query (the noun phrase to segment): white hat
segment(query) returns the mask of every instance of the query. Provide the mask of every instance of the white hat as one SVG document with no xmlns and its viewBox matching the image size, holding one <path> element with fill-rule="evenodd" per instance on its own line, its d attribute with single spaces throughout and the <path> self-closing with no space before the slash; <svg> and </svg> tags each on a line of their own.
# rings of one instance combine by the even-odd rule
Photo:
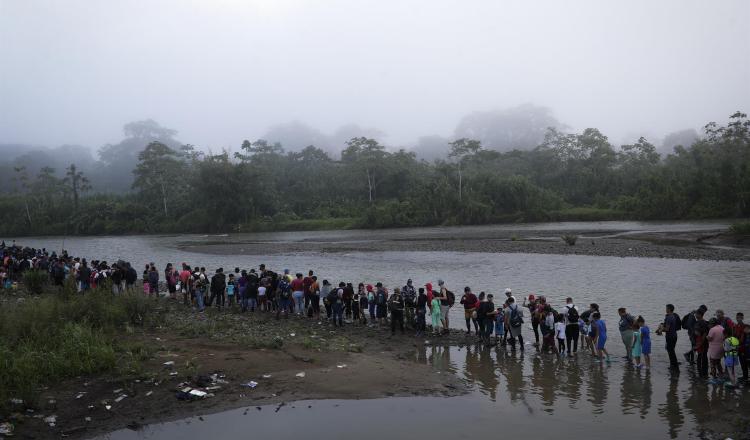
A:
<svg viewBox="0 0 750 440">
<path fill-rule="evenodd" d="M 512 293 L 511 288 L 506 288 L 505 291 L 506 294 L 508 294 Z"/>
</svg>

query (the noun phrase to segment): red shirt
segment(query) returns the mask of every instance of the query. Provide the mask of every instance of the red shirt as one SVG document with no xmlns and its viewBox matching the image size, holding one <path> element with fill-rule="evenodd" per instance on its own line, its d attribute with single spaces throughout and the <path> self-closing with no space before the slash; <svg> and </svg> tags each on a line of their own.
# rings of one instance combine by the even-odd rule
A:
<svg viewBox="0 0 750 440">
<path fill-rule="evenodd" d="M 291 288 L 293 292 L 302 291 L 306 290 L 302 279 L 296 278 L 291 282 Z"/>
</svg>

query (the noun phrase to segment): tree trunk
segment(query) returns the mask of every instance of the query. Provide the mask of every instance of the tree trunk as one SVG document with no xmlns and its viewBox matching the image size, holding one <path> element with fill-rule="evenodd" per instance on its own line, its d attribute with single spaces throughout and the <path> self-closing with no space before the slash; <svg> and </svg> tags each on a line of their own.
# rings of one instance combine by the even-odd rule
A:
<svg viewBox="0 0 750 440">
<path fill-rule="evenodd" d="M 459 160 L 458 166 L 459 186 L 459 202 L 463 201 L 462 200 L 462 177 L 461 164 Z"/>
<path fill-rule="evenodd" d="M 369 169 L 366 169 L 367 178 L 368 182 L 368 187 L 369 203 L 372 204 L 373 202 L 373 184 Z"/>
<path fill-rule="evenodd" d="M 163 181 L 161 183 L 161 188 L 163 203 L 164 214 L 166 218 L 168 216 L 167 205 L 167 198 L 165 185 Z"/>
<path fill-rule="evenodd" d="M 32 219 L 30 213 L 29 207 L 28 200 L 27 198 L 24 198 L 25 204 L 25 208 L 27 217 L 29 224 L 30 228 L 32 225 Z"/>
</svg>

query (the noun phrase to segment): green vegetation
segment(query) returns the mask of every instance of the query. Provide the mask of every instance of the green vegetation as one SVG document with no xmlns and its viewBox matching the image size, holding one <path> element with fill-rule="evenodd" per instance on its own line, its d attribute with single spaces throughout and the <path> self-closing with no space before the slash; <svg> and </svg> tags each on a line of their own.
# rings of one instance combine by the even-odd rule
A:
<svg viewBox="0 0 750 440">
<path fill-rule="evenodd" d="M 750 221 L 746 221 L 742 222 L 738 222 L 731 225 L 729 229 L 731 234 L 738 235 L 750 235 Z"/>
<path fill-rule="evenodd" d="M 566 234 L 561 237 L 564 242 L 568 245 L 570 246 L 574 246 L 576 244 L 578 237 L 577 235 L 570 234 Z"/>
<path fill-rule="evenodd" d="M 41 387 L 63 379 L 84 375 L 112 371 L 127 374 L 138 373 L 138 364 L 150 356 L 150 351 L 146 346 L 126 342 L 122 335 L 136 328 L 150 327 L 160 323 L 159 303 L 140 295 L 127 295 L 113 296 L 105 290 L 95 290 L 83 295 L 76 294 L 73 285 L 68 285 L 62 293 L 4 298 L 0 308 L 0 411 L 8 405 L 11 399 L 21 399 L 29 406 L 35 406 Z"/>
<path fill-rule="evenodd" d="M 74 165 L 68 166 L 65 179 L 58 179 L 51 168 L 44 168 L 34 179 L 21 167 L 15 169 L 14 192 L 0 197 L 0 234 L 11 236 L 30 234 L 93 234 L 214 232 L 395 227 L 573 220 L 723 218 L 750 216 L 750 123 L 746 115 L 737 111 L 726 125 L 706 124 L 703 137 L 689 145 L 675 147 L 674 152 L 662 158 L 644 137 L 631 145 L 616 147 L 594 127 L 571 135 L 550 127 L 542 144 L 531 150 L 496 151 L 474 139 L 462 138 L 451 143 L 449 156 L 429 163 L 404 150 L 389 151 L 372 138 L 351 138 L 338 161 L 312 145 L 298 152 L 285 152 L 281 145 L 259 140 L 242 142 L 240 153 L 204 155 L 189 145 L 174 149 L 165 141 L 150 141 L 138 156 L 132 193 L 84 195 L 91 188 L 86 177 Z"/>
</svg>

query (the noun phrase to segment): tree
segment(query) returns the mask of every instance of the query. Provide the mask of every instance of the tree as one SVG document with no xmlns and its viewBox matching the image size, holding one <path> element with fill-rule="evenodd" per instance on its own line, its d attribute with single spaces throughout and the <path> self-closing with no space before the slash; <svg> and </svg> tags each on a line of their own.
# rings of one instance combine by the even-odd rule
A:
<svg viewBox="0 0 750 440">
<path fill-rule="evenodd" d="M 29 180 L 26 171 L 26 167 L 14 167 L 16 184 L 16 189 L 22 196 L 24 203 L 25 211 L 28 222 L 30 228 L 32 225 L 32 219 L 29 207 L 28 195 L 30 188 Z"/>
<path fill-rule="evenodd" d="M 63 180 L 63 184 L 69 186 L 69 188 L 73 197 L 74 205 L 74 213 L 77 213 L 79 206 L 79 198 L 81 194 L 91 189 L 88 178 L 83 175 L 83 172 L 79 171 L 78 172 L 75 164 L 71 164 L 66 171 L 66 176 Z"/>
<path fill-rule="evenodd" d="M 384 147 L 375 140 L 370 138 L 360 137 L 351 138 L 347 143 L 347 147 L 342 153 L 342 163 L 352 165 L 356 171 L 364 171 L 367 180 L 368 200 L 370 204 L 374 203 L 377 193 L 377 189 L 380 184 L 385 173 L 384 160 L 388 155 Z"/>
<path fill-rule="evenodd" d="M 455 138 L 470 138 L 478 140 L 489 149 L 501 151 L 508 151 L 514 149 L 530 149 L 539 145 L 543 140 L 547 129 L 551 127 L 557 129 L 566 128 L 553 115 L 549 108 L 537 106 L 530 104 L 525 104 L 515 107 L 506 109 L 472 113 L 462 118 L 454 132 Z"/>
<path fill-rule="evenodd" d="M 169 193 L 170 188 L 179 187 L 185 172 L 183 162 L 179 160 L 179 154 L 168 146 L 159 142 L 151 142 L 138 156 L 139 161 L 134 171 L 135 177 L 133 188 L 139 190 L 142 196 L 148 200 L 155 198 L 159 199 L 164 216 L 167 217 L 169 213 L 168 207 Z"/>
<path fill-rule="evenodd" d="M 462 164 L 466 158 L 474 155 L 482 149 L 481 141 L 464 138 L 460 138 L 450 143 L 451 149 L 449 155 L 449 157 L 457 159 L 457 165 L 459 181 L 458 184 L 458 197 L 460 203 L 462 200 L 463 187 Z"/>
</svg>

